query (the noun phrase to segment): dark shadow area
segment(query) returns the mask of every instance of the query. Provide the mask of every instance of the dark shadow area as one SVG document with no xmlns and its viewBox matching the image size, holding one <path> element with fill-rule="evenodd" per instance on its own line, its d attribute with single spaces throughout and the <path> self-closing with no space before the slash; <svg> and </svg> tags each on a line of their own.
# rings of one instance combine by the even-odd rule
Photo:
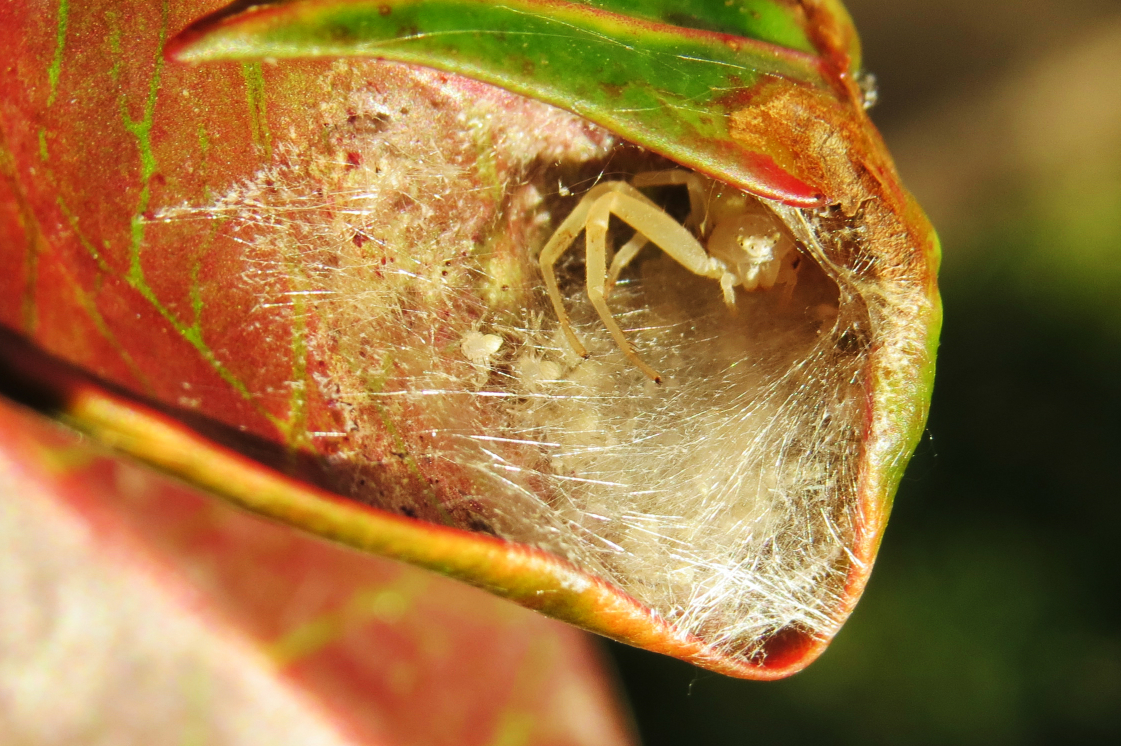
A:
<svg viewBox="0 0 1121 746">
<path fill-rule="evenodd" d="M 306 452 L 287 449 L 281 444 L 240 430 L 188 409 L 174 407 L 155 399 L 140 397 L 134 392 L 91 374 L 43 351 L 15 332 L 0 325 L 0 396 L 29 408 L 52 419 L 66 421 L 69 398 L 88 388 L 122 400 L 127 400 L 191 429 L 212 443 L 240 454 L 291 477 L 305 481 L 330 491 L 331 477 L 320 458 Z"/>
</svg>

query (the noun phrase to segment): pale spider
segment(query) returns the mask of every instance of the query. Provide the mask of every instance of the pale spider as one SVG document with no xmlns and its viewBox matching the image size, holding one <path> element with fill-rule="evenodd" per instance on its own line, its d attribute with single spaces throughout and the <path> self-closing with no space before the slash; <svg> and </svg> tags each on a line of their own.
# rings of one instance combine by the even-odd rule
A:
<svg viewBox="0 0 1121 746">
<path fill-rule="evenodd" d="M 603 182 L 590 189 L 541 250 L 539 261 L 547 291 L 566 337 L 576 354 L 586 358 L 589 354 L 572 329 L 555 276 L 554 266 L 583 229 L 586 233 L 586 283 L 589 298 L 606 328 L 625 355 L 652 380 L 660 382 L 660 375 L 640 359 L 609 310 L 606 300 L 622 271 L 648 242 L 657 246 L 692 273 L 718 280 L 728 307 L 735 305 L 735 289 L 738 284 L 746 290 L 769 289 L 780 283 L 793 283 L 797 254 L 793 240 L 781 226 L 777 216 L 755 198 L 690 171 L 675 169 L 637 174 L 629 183 L 622 181 Z M 637 189 L 677 185 L 687 187 L 691 211 L 682 225 Z M 631 226 L 637 232 L 614 256 L 608 269 L 608 227 L 612 214 Z"/>
</svg>

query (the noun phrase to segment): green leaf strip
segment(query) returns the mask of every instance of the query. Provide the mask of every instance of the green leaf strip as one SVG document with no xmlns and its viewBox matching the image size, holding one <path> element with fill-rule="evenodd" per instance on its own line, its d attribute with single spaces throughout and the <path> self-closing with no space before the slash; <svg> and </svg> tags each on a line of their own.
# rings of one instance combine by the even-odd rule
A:
<svg viewBox="0 0 1121 746">
<path fill-rule="evenodd" d="M 750 149 L 729 137 L 729 115 L 749 100 L 754 85 L 779 79 L 831 93 L 832 89 L 823 61 L 813 54 L 724 33 L 685 28 L 556 0 L 298 0 L 289 3 L 228 9 L 198 21 L 170 42 L 168 58 L 186 62 L 305 57 L 363 56 L 419 64 L 470 77 L 570 110 L 640 145 L 680 163 L 761 196 L 802 207 L 817 206 L 824 199 L 818 191 L 781 167 L 781 145 L 770 148 L 764 136 Z"/>
</svg>

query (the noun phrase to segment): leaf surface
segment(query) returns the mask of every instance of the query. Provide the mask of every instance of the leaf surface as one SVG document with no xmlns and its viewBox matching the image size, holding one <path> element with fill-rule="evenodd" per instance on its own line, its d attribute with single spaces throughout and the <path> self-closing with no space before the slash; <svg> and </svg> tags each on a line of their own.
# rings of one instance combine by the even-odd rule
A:
<svg viewBox="0 0 1121 746">
<path fill-rule="evenodd" d="M 822 195 L 779 165 L 768 148 L 744 149 L 729 137 L 726 114 L 737 105 L 738 93 L 765 79 L 779 79 L 823 89 L 831 85 L 823 59 L 803 51 L 726 33 L 685 28 L 588 5 L 537 0 L 497 3 L 468 0 L 407 0 L 383 2 L 368 0 L 322 0 L 253 7 L 249 12 L 204 20 L 197 27 L 202 35 L 187 30 L 170 48 L 170 54 L 182 61 L 330 56 L 372 56 L 436 66 L 560 106 L 682 163 L 765 196 L 798 205 L 818 204 Z M 773 11 L 757 24 L 738 24 L 764 37 L 796 36 L 793 26 L 779 33 L 775 3 L 765 3 Z M 674 15 L 665 9 L 649 6 L 643 16 Z"/>
</svg>

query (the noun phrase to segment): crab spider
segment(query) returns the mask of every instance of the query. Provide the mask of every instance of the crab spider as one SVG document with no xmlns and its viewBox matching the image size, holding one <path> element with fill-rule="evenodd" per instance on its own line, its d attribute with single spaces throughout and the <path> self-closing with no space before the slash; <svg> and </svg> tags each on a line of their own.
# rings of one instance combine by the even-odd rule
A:
<svg viewBox="0 0 1121 746">
<path fill-rule="evenodd" d="M 603 182 L 590 190 L 558 228 L 541 251 L 539 262 L 549 296 L 568 342 L 581 358 L 589 354 L 572 329 L 555 276 L 554 266 L 582 230 L 586 232 L 586 280 L 588 296 L 605 327 L 624 354 L 653 381 L 660 382 L 660 375 L 640 359 L 606 305 L 607 298 L 619 275 L 647 243 L 653 243 L 692 273 L 719 281 L 726 305 L 734 307 L 736 285 L 748 290 L 765 289 L 793 281 L 795 245 L 774 214 L 753 197 L 721 185 L 694 172 L 674 169 L 637 174 L 630 182 L 620 181 Z M 658 186 L 685 186 L 689 192 L 690 212 L 682 225 L 637 189 Z M 637 232 L 614 256 L 607 267 L 609 221 L 613 214 Z"/>
</svg>

